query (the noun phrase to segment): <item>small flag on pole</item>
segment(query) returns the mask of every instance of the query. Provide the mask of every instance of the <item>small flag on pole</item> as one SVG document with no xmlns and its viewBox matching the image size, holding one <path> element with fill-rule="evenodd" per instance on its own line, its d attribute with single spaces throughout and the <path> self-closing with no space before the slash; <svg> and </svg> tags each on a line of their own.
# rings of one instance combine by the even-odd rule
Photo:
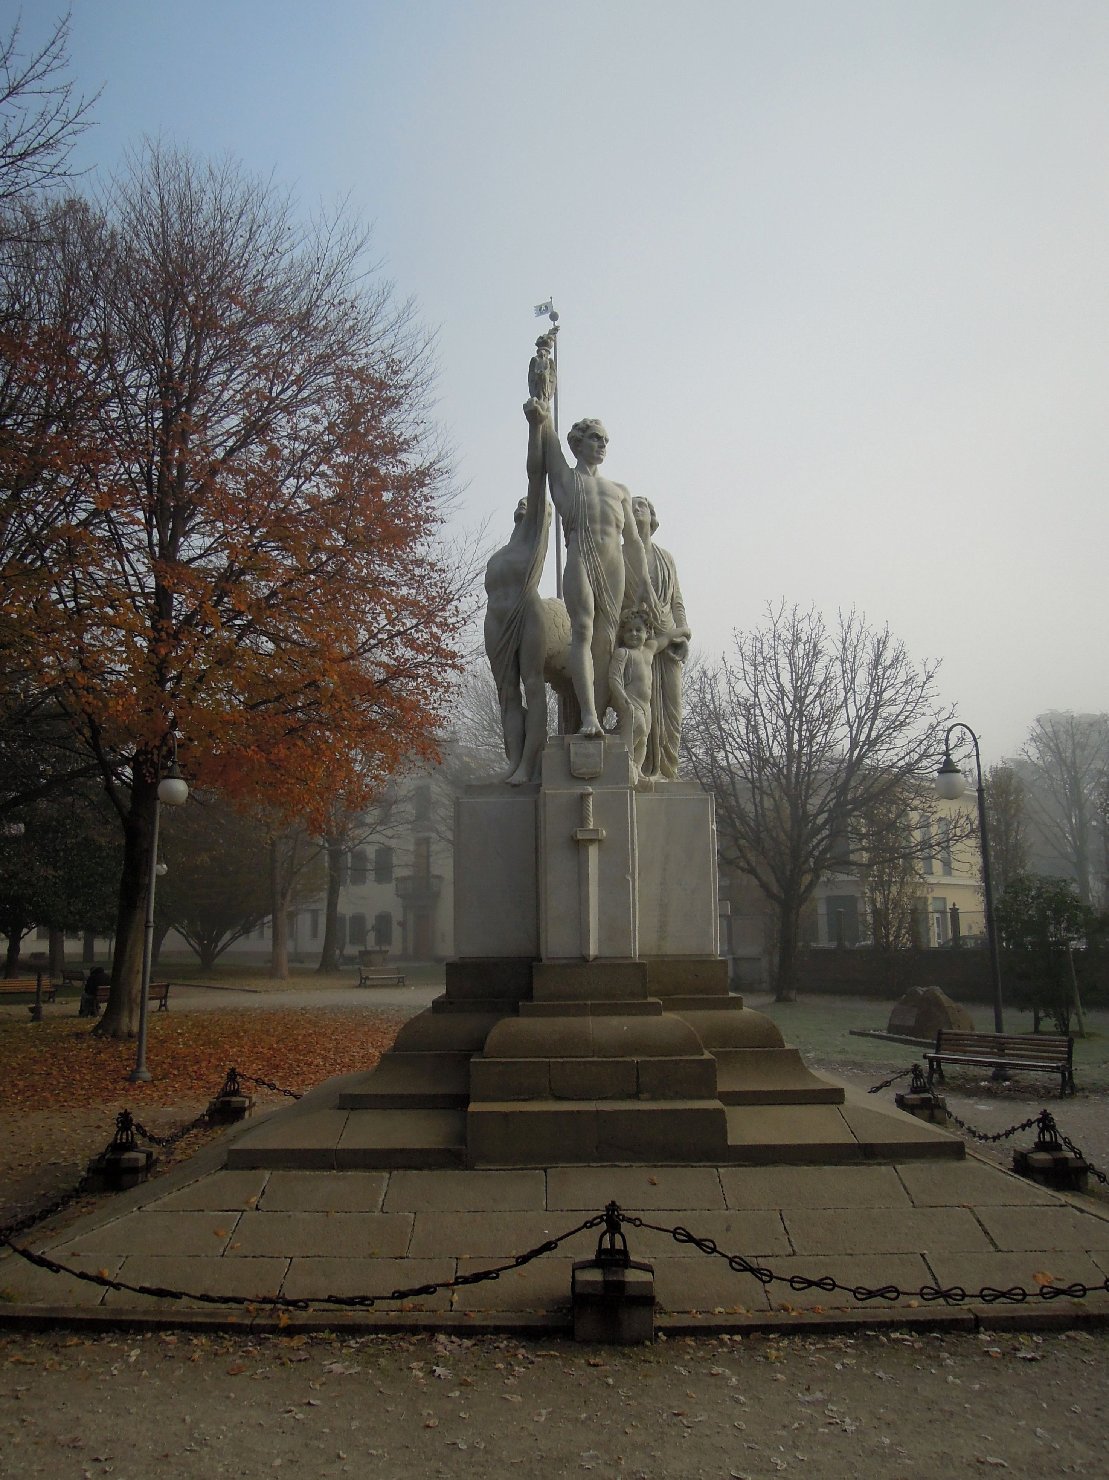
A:
<svg viewBox="0 0 1109 1480">
<path fill-rule="evenodd" d="M 549 299 L 534 306 L 534 316 L 539 317 L 551 313 L 553 309 L 553 300 Z"/>
</svg>

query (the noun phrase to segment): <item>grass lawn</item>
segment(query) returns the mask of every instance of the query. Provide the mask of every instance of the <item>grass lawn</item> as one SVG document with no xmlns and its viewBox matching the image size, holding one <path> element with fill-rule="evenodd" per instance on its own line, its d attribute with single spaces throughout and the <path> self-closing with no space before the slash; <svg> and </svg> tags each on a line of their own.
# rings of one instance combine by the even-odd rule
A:
<svg viewBox="0 0 1109 1480">
<path fill-rule="evenodd" d="M 910 1065 L 918 1055 L 911 1045 L 884 1043 L 878 1040 L 851 1036 L 851 1029 L 885 1030 L 892 1002 L 842 997 L 810 996 L 791 1003 L 779 1003 L 761 998 L 747 998 L 747 1005 L 767 1014 L 781 1029 L 787 1042 L 798 1049 L 815 1066 L 873 1071 L 876 1080 Z M 1109 1091 L 1109 1010 L 1087 1011 L 1087 1038 L 1075 1037 L 1075 1077 L 1080 1090 Z M 1031 1015 L 1010 1013 L 1006 1026 L 1010 1032 L 1031 1032 Z M 990 1008 L 977 1004 L 972 1010 L 979 1031 L 990 1031 L 993 1023 Z"/>
</svg>

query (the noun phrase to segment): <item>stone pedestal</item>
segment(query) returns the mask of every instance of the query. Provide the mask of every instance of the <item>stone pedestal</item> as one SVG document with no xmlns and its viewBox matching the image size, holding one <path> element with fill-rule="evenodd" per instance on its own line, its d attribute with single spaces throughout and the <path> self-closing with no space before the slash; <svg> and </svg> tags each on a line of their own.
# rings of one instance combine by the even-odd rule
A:
<svg viewBox="0 0 1109 1480">
<path fill-rule="evenodd" d="M 752 1128 L 776 1108 L 775 1134 L 826 1149 L 831 1135 L 850 1154 L 854 1133 L 826 1117 L 845 1102 L 843 1089 L 810 1072 L 771 1021 L 729 994 L 726 962 L 719 957 L 715 826 L 711 798 L 692 782 L 658 783 L 654 789 L 633 790 L 627 752 L 618 740 L 571 738 L 552 740 L 544 753 L 541 783 L 515 788 L 496 783 L 469 787 L 457 803 L 455 909 L 459 959 L 448 964 L 445 994 L 405 1026 L 374 1072 L 342 1086 L 336 1108 L 350 1115 L 335 1154 L 346 1165 L 403 1165 L 407 1135 L 413 1164 L 493 1166 L 691 1162 L 716 1165 L 752 1158 Z"/>
</svg>

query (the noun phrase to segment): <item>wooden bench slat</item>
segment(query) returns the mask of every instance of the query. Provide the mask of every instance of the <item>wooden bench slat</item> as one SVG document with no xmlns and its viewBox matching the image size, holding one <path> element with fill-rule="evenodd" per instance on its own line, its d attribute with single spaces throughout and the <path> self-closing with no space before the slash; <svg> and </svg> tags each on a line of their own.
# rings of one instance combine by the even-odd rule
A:
<svg viewBox="0 0 1109 1480">
<path fill-rule="evenodd" d="M 943 1063 L 1035 1072 L 1046 1070 L 1059 1073 L 1061 1084 L 1060 1094 L 1075 1093 L 1073 1070 L 1073 1037 L 1059 1035 L 975 1034 L 941 1029 L 937 1031 L 935 1048 L 924 1055 L 928 1066 L 928 1079 L 930 1084 L 936 1075 L 943 1079 Z"/>
<path fill-rule="evenodd" d="M 376 971 L 362 969 L 359 973 L 357 986 L 364 987 L 393 984 L 401 986 L 406 985 L 406 974 L 399 972 Z"/>
</svg>

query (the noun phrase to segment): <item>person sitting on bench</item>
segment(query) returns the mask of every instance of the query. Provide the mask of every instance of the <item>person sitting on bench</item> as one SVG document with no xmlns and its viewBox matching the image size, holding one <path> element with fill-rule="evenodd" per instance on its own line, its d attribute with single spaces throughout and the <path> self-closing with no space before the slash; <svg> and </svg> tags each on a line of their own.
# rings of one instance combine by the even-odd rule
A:
<svg viewBox="0 0 1109 1480">
<path fill-rule="evenodd" d="M 102 986 L 108 985 L 110 980 L 107 971 L 102 967 L 98 966 L 91 969 L 83 987 L 79 1011 L 79 1016 L 96 1018 L 99 1014 L 98 989 Z"/>
</svg>

